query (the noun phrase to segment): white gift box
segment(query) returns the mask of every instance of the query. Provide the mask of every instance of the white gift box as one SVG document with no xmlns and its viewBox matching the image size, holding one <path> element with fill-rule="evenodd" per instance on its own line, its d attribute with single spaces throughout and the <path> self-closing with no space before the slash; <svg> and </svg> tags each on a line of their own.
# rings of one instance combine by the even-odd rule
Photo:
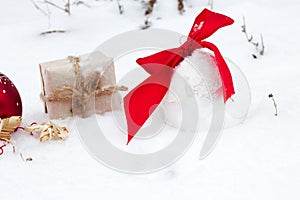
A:
<svg viewBox="0 0 300 200">
<path fill-rule="evenodd" d="M 42 92 L 41 96 L 44 101 L 45 111 L 47 114 L 48 112 L 51 119 L 63 118 L 75 115 L 78 115 L 82 117 L 87 117 L 94 113 L 101 114 L 111 110 L 112 104 L 121 105 L 121 98 L 114 98 L 114 102 L 112 102 L 112 94 L 121 88 L 116 87 L 116 82 L 113 59 L 108 57 L 97 51 L 90 54 L 86 54 L 78 57 L 70 57 L 63 59 L 39 64 L 42 81 Z"/>
</svg>

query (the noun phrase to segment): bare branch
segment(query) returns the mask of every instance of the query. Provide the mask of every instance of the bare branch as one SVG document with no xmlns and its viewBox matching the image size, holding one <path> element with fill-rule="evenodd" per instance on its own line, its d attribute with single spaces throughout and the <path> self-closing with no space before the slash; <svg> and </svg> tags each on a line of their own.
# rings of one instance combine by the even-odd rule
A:
<svg viewBox="0 0 300 200">
<path fill-rule="evenodd" d="M 25 159 L 24 158 L 22 153 L 20 151 L 20 156 L 23 162 L 26 162 L 34 160 L 30 157 L 29 157 Z"/>
<path fill-rule="evenodd" d="M 77 5 L 75 6 L 83 5 L 87 7 L 88 8 L 92 7 L 83 1 L 79 0 L 80 1 L 76 1 L 71 4 L 73 5 Z"/>
<path fill-rule="evenodd" d="M 49 6 L 50 5 L 46 4 L 47 11 L 48 15 L 47 13 L 48 21 L 48 29 L 50 29 L 51 25 L 51 13 L 49 7 Z"/>
<path fill-rule="evenodd" d="M 260 55 L 264 55 L 265 48 L 262 34 L 260 34 L 261 42 L 262 50 L 261 48 Z"/>
<path fill-rule="evenodd" d="M 246 38 L 248 42 L 251 42 L 253 40 L 253 36 L 251 35 L 250 34 L 250 38 L 247 32 L 246 23 L 244 15 L 243 17 L 243 25 L 241 26 L 242 28 L 242 32 L 245 33 Z"/>
<path fill-rule="evenodd" d="M 214 6 L 214 1 L 212 0 L 208 0 L 208 6 L 209 6 L 212 11 Z"/>
<path fill-rule="evenodd" d="M 33 0 L 31 0 L 32 3 L 36 9 L 40 11 L 40 12 L 46 16 L 48 15 L 45 11 L 40 8 Z"/>
<path fill-rule="evenodd" d="M 65 10 L 70 16 L 71 14 L 71 6 L 70 8 L 71 4 L 70 6 L 70 0 L 68 0 L 65 6 Z"/>
<path fill-rule="evenodd" d="M 185 10 L 184 9 L 184 7 L 183 0 L 178 0 L 178 10 L 181 15 Z"/>
<path fill-rule="evenodd" d="M 51 31 L 46 31 L 39 34 L 41 35 L 45 35 L 55 33 L 64 33 L 67 31 L 61 30 L 49 30 Z"/>
<path fill-rule="evenodd" d="M 148 7 L 146 11 L 145 10 L 145 15 L 148 15 L 152 13 L 153 11 L 154 4 L 158 1 L 155 0 L 149 0 L 147 3 L 147 7 Z"/>
<path fill-rule="evenodd" d="M 141 29 L 144 30 L 149 28 L 149 26 L 150 28 L 152 24 L 151 20 L 147 17 L 144 22 L 144 25 L 141 26 Z"/>
<path fill-rule="evenodd" d="M 124 13 L 124 6 L 120 4 L 120 0 L 117 0 L 117 1 L 119 12 L 121 15 Z"/>
<path fill-rule="evenodd" d="M 261 44 L 262 48 L 261 50 L 257 49 L 259 48 L 259 42 L 252 41 L 254 40 L 253 35 L 249 35 L 247 31 L 246 22 L 244 15 L 243 17 L 243 25 L 241 26 L 242 30 L 242 31 L 245 35 L 248 42 L 254 46 L 255 46 L 257 51 L 258 51 L 260 55 L 264 55 L 264 50 L 265 48 L 263 40 L 262 33 L 260 36 L 261 40 Z M 252 54 L 253 58 L 257 59 L 256 58 L 258 57 L 254 54 Z"/>
<path fill-rule="evenodd" d="M 275 110 L 275 116 L 278 116 L 277 103 L 275 101 L 274 97 L 272 93 L 271 93 L 267 96 L 272 99 Z"/>
<path fill-rule="evenodd" d="M 20 151 L 20 156 L 23 162 L 25 162 L 25 160 L 22 153 Z"/>
<path fill-rule="evenodd" d="M 60 6 L 50 1 L 46 0 L 43 2 L 47 4 L 48 4 L 56 8 L 68 13 L 68 10 L 67 9 Z"/>
</svg>

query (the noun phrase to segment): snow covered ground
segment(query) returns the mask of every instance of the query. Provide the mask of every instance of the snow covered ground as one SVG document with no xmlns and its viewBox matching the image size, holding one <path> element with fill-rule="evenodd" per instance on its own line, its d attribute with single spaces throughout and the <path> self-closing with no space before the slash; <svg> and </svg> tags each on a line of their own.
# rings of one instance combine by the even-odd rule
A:
<svg viewBox="0 0 300 200">
<path fill-rule="evenodd" d="M 23 162 L 18 154 L 14 154 L 9 146 L 5 149 L 5 153 L 0 157 L 0 199 L 80 199 L 84 198 L 101 199 L 227 199 L 299 199 L 300 171 L 300 87 L 299 80 L 300 70 L 297 62 L 300 56 L 300 16 L 299 18 L 300 2 L 295 0 L 276 0 L 228 1 L 214 0 L 214 10 L 225 14 L 235 19 L 235 24 L 220 31 L 208 39 L 216 44 L 224 55 L 230 58 L 243 70 L 250 84 L 252 95 L 252 103 L 248 117 L 243 124 L 226 130 L 214 151 L 204 160 L 200 161 L 195 157 L 185 157 L 172 166 L 157 173 L 137 176 L 118 173 L 103 166 L 91 157 L 82 146 L 76 133 L 72 132 L 68 140 L 63 142 L 52 141 L 42 144 L 36 139 L 21 132 L 14 134 L 13 139 L 17 145 L 17 149 L 25 157 L 33 157 L 33 162 Z M 51 7 L 50 24 L 48 18 L 35 9 L 30 1 L 9 0 L 1 2 L 0 13 L 0 71 L 8 76 L 17 86 L 23 101 L 23 125 L 34 121 L 43 122 L 49 119 L 43 112 L 43 106 L 38 96 L 41 90 L 38 64 L 42 62 L 89 52 L 109 38 L 122 32 L 137 29 L 144 22 L 143 11 L 139 1 L 121 1 L 125 10 L 124 14 L 120 15 L 115 1 L 85 1 L 90 5 L 90 9 L 82 5 L 73 7 L 71 16 Z M 160 0 L 156 6 L 152 16 L 153 27 L 169 29 L 184 34 L 188 33 L 195 17 L 207 5 L 207 1 L 186 0 L 186 11 L 182 16 L 177 13 L 175 0 Z M 248 32 L 254 35 L 254 40 L 259 40 L 259 33 L 263 34 L 266 48 L 264 56 L 254 59 L 251 54 L 256 53 L 254 47 L 246 42 L 245 35 L 241 32 L 242 16 L 246 18 Z M 41 32 L 48 30 L 49 26 L 53 29 L 64 29 L 66 33 L 41 36 Z M 278 116 L 274 117 L 274 107 L 267 95 L 272 92 L 278 105 Z M 72 121 L 64 121 L 73 130 Z"/>
</svg>

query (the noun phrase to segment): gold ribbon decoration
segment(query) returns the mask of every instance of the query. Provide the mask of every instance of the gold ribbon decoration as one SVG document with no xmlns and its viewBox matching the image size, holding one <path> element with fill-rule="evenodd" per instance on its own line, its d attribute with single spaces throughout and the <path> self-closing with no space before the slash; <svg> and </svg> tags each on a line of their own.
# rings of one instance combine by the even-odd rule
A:
<svg viewBox="0 0 300 200">
<path fill-rule="evenodd" d="M 60 126 L 50 121 L 49 122 L 45 122 L 40 124 L 36 124 L 34 123 L 30 125 L 24 127 L 24 131 L 29 132 L 33 132 L 39 134 L 40 140 L 40 142 L 45 142 L 45 141 L 53 139 L 58 140 L 63 140 L 67 139 L 69 131 L 67 127 L 63 126 Z"/>
<path fill-rule="evenodd" d="M 11 136 L 10 135 L 13 131 L 14 133 L 16 129 L 20 126 L 22 121 L 22 117 L 20 116 L 12 116 L 12 117 L 1 119 L 0 120 L 0 138 L 4 138 L 5 139 L 10 140 Z"/>
</svg>

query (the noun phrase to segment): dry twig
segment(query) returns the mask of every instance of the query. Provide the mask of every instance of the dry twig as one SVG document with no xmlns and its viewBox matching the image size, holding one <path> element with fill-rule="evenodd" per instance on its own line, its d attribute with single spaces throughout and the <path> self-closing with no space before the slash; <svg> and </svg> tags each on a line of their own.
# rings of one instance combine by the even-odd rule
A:
<svg viewBox="0 0 300 200">
<path fill-rule="evenodd" d="M 154 4 L 158 1 L 154 0 L 149 0 L 147 3 L 147 10 L 145 11 L 145 15 L 148 15 L 152 13 L 153 12 Z"/>
<path fill-rule="evenodd" d="M 185 10 L 184 9 L 184 7 L 183 0 L 178 0 L 178 10 L 181 15 Z"/>
<path fill-rule="evenodd" d="M 23 162 L 26 162 L 34 160 L 30 157 L 29 157 L 25 159 L 24 158 L 22 153 L 20 151 L 20 156 Z"/>
<path fill-rule="evenodd" d="M 213 0 L 208 0 L 208 6 L 209 6 L 211 10 L 213 10 L 214 2 Z"/>
<path fill-rule="evenodd" d="M 63 30 L 49 30 L 51 31 L 46 31 L 39 34 L 42 35 L 46 35 L 54 33 L 64 33 L 67 31 Z"/>
<path fill-rule="evenodd" d="M 258 42 L 254 42 L 253 40 L 253 36 L 251 35 L 250 34 L 250 38 L 248 32 L 247 31 L 245 18 L 243 15 L 243 19 L 242 32 L 245 33 L 246 38 L 248 42 L 252 44 L 256 47 L 258 47 L 259 43 Z"/>
<path fill-rule="evenodd" d="M 261 48 L 259 51 L 259 42 L 256 42 L 252 39 L 254 39 L 253 35 L 249 35 L 247 31 L 246 22 L 244 15 L 243 17 L 243 25 L 241 26 L 242 30 L 242 31 L 245 35 L 248 42 L 254 46 L 255 46 L 256 50 L 258 51 L 260 55 L 264 55 L 265 46 L 264 45 L 263 38 L 262 34 L 260 34 L 261 44 Z M 258 57 L 254 54 L 252 54 L 253 58 L 257 59 L 256 58 Z"/>
<path fill-rule="evenodd" d="M 66 7 L 64 8 L 50 1 L 46 0 L 43 2 L 49 5 L 51 5 L 51 6 L 63 11 L 68 13 L 68 11 Z M 66 6 L 68 4 L 67 2 Z"/>
<path fill-rule="evenodd" d="M 120 0 L 117 0 L 117 1 L 119 12 L 121 15 L 124 13 L 124 6 L 120 4 Z"/>
<path fill-rule="evenodd" d="M 45 0 L 41 2 L 39 2 L 47 5 L 47 12 L 42 9 L 41 8 L 34 0 L 31 0 L 31 1 L 35 8 L 41 12 L 46 16 L 49 16 L 50 14 L 48 7 L 48 5 L 49 5 L 65 12 L 69 14 L 70 16 L 71 12 L 71 5 L 70 0 L 67 0 L 67 2 L 64 6 L 64 7 L 52 2 L 53 1 L 47 0 Z M 83 1 L 82 3 L 84 3 Z"/>
<path fill-rule="evenodd" d="M 150 19 L 147 17 L 144 21 L 144 25 L 141 26 L 141 29 L 144 30 L 149 28 L 150 26 L 151 28 L 152 23 Z"/>
<path fill-rule="evenodd" d="M 70 16 L 71 14 L 71 7 L 70 0 L 68 0 L 65 6 L 65 10 Z"/>
<path fill-rule="evenodd" d="M 264 55 L 264 52 L 265 48 L 262 34 L 260 34 L 261 42 L 261 47 L 262 45 L 260 52 L 259 51 L 260 55 Z"/>
<path fill-rule="evenodd" d="M 277 103 L 275 101 L 274 97 L 272 93 L 271 93 L 267 96 L 272 99 L 275 110 L 275 116 L 278 116 Z"/>
<path fill-rule="evenodd" d="M 48 13 L 47 13 L 43 10 L 32 0 L 31 1 L 32 3 L 36 9 L 46 16 L 48 16 Z"/>
<path fill-rule="evenodd" d="M 80 1 L 76 1 L 71 4 L 73 5 L 77 5 L 75 6 L 83 5 L 87 7 L 88 8 L 92 7 L 83 1 L 79 0 Z"/>
</svg>

